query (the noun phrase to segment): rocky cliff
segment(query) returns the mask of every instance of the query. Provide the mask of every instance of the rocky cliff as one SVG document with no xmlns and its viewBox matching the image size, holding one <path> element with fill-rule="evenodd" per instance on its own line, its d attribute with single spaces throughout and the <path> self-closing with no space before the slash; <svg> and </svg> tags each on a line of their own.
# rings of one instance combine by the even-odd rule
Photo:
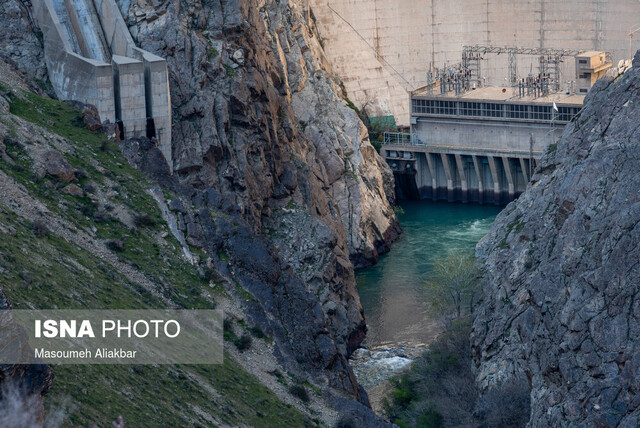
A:
<svg viewBox="0 0 640 428">
<path fill-rule="evenodd" d="M 183 201 L 200 209 L 185 215 L 185 226 L 192 243 L 202 246 L 209 254 L 229 253 L 233 274 L 243 277 L 247 288 L 256 298 L 253 316 L 274 321 L 287 346 L 279 350 L 289 358 L 321 370 L 328 368 L 339 375 L 330 377 L 330 384 L 366 401 L 361 395 L 345 359 L 362 341 L 366 329 L 355 285 L 352 261 L 359 267 L 375 262 L 400 232 L 393 210 L 393 179 L 390 170 L 370 145 L 365 126 L 341 98 L 340 84 L 327 71 L 327 63 L 303 1 L 208 1 L 168 1 L 161 4 L 149 2 L 120 3 L 131 31 L 140 46 L 167 59 L 174 117 L 173 155 L 175 176 L 185 189 Z M 209 210 L 219 210 L 232 221 L 218 215 L 212 222 Z"/>
<path fill-rule="evenodd" d="M 636 54 L 632 69 L 619 76 L 610 76 L 598 82 L 586 99 L 584 108 L 566 128 L 561 139 L 550 146 L 539 165 L 528 190 L 499 215 L 490 233 L 477 246 L 477 255 L 486 269 L 486 294 L 474 322 L 472 340 L 478 382 L 484 390 L 523 378 L 528 379 L 531 389 L 531 427 L 563 426 L 631 427 L 640 424 L 639 395 L 640 346 L 637 339 L 640 332 L 640 302 L 638 298 L 640 279 L 640 174 L 640 130 L 640 54 Z"/>
<path fill-rule="evenodd" d="M 220 193 L 222 198 L 237 206 L 239 213 L 253 225 L 254 231 L 259 233 L 273 210 L 293 200 L 330 227 L 339 238 L 339 245 L 360 267 L 375 261 L 399 231 L 391 206 L 394 201 L 392 173 L 370 145 L 366 130 L 356 114 L 342 99 L 340 83 L 331 75 L 308 9 L 302 9 L 303 1 L 268 1 L 218 0 L 211 2 L 169 0 L 165 2 L 120 2 L 131 31 L 139 45 L 167 59 L 174 116 L 174 167 L 182 181 L 203 189 L 210 188 Z"/>
<path fill-rule="evenodd" d="M 366 329 L 352 268 L 373 263 L 400 232 L 393 210 L 393 180 L 391 172 L 371 146 L 364 126 L 342 97 L 341 84 L 330 74 L 308 10 L 303 10 L 299 1 L 170 1 L 162 2 L 118 2 L 139 46 L 168 59 L 173 115 L 173 142 L 174 176 L 170 178 L 153 145 L 143 139 L 126 141 L 119 145 L 128 161 L 164 187 L 164 196 L 171 195 L 164 214 L 169 226 L 174 220 L 178 236 L 184 236 L 183 249 L 217 294 L 215 299 L 237 323 L 236 329 L 246 330 L 248 325 L 258 326 L 274 343 L 270 350 L 282 371 L 322 387 L 324 400 L 337 410 L 352 412 L 361 425 L 381 423 L 365 406 L 368 402 L 346 359 L 363 339 Z M 0 20 L 24 27 L 24 37 L 0 39 L 12 66 L 32 76 L 43 71 L 37 65 L 42 53 L 22 2 L 4 2 Z M 261 378 L 272 365 L 246 368 Z M 24 55 L 14 54 L 23 44 L 29 48 Z M 163 209 L 163 194 L 153 193 Z M 250 364 L 251 357 L 237 356 L 243 363 Z M 170 278 L 157 280 L 170 288 Z M 180 305 L 194 305 L 180 297 Z"/>
</svg>

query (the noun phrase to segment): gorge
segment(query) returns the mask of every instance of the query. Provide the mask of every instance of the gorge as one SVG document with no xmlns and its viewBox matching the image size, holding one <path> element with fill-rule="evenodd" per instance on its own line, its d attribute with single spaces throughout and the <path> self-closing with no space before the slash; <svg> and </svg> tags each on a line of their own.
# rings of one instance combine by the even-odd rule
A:
<svg viewBox="0 0 640 428">
<path fill-rule="evenodd" d="M 499 213 L 503 207 L 396 201 L 393 172 L 371 144 L 358 101 L 367 100 L 366 90 L 351 101 L 353 81 L 335 58 L 344 58 L 338 32 L 323 40 L 328 11 L 319 2 L 298 0 L 118 0 L 116 4 L 136 46 L 166 61 L 172 118 L 170 155 L 152 134 L 122 135 L 89 104 L 56 98 L 41 28 L 30 1 L 6 0 L 0 8 L 0 309 L 55 309 L 146 308 L 221 309 L 224 313 L 225 363 L 211 366 L 115 366 L 6 365 L 0 368 L 0 426 L 109 426 L 120 417 L 129 426 L 393 426 L 384 415 L 371 409 L 369 397 L 350 360 L 359 348 L 430 343 L 438 329 L 430 329 L 420 284 L 428 278 L 433 260 L 453 248 L 471 252 L 477 240 L 476 255 L 483 272 L 484 296 L 474 309 L 470 339 L 474 385 L 482 397 L 523 384 L 531 403 L 529 426 L 582 426 L 627 427 L 639 425 L 637 373 L 640 355 L 637 348 L 639 218 L 638 168 L 640 55 L 636 55 L 631 70 L 613 70 L 595 84 L 575 118 L 566 124 L 561 139 L 546 148 L 523 194 Z M 556 41 L 550 1 L 543 14 L 537 2 L 528 2 L 542 21 L 525 40 Z M 637 4 L 616 8 L 613 2 L 586 2 L 598 13 L 606 3 L 613 13 L 595 21 L 609 30 L 617 15 L 633 21 Z M 607 44 L 595 24 L 586 39 L 596 47 L 623 51 L 619 37 Z M 506 2 L 485 2 L 485 18 L 474 23 L 488 28 Z M 429 52 L 440 61 L 450 57 L 457 48 L 445 46 Z M 451 29 L 454 44 L 473 33 Z M 450 20 L 454 14 L 440 2 L 431 2 Z M 5 328 L 3 337 L 13 340 L 20 333 Z M 378 97 L 382 107 L 392 105 L 391 97 Z M 445 25 L 431 43 L 448 36 Z M 427 68 L 412 63 L 413 76 Z M 380 77 L 362 82 L 376 87 Z M 486 40 L 499 36 L 487 30 Z"/>
</svg>

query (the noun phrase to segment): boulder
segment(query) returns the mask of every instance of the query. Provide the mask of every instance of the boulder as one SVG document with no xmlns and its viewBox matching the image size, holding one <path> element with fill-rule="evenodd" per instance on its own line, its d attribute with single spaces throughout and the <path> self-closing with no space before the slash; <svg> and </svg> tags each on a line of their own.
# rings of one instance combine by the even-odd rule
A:
<svg viewBox="0 0 640 428">
<path fill-rule="evenodd" d="M 92 105 L 85 105 L 82 110 L 82 115 L 84 124 L 86 128 L 94 132 L 100 130 L 102 125 L 99 114 L 96 107 Z"/>
<path fill-rule="evenodd" d="M 64 183 L 69 183 L 75 179 L 74 169 L 72 167 L 64 158 L 60 153 L 54 150 L 49 150 L 43 154 L 42 161 L 43 165 L 47 174 Z"/>
<path fill-rule="evenodd" d="M 74 184 L 70 184 L 63 188 L 62 192 L 76 197 L 80 197 L 84 196 L 84 192 L 81 188 Z"/>
</svg>

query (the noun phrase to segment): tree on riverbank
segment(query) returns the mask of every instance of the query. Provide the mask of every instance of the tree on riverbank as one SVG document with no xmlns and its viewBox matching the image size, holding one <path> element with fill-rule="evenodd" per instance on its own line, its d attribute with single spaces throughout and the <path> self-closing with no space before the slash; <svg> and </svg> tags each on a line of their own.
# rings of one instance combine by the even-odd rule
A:
<svg viewBox="0 0 640 428">
<path fill-rule="evenodd" d="M 429 292 L 427 304 L 435 315 L 441 318 L 445 324 L 449 328 L 453 320 L 458 319 L 473 312 L 474 300 L 477 293 L 480 276 L 480 271 L 477 267 L 475 258 L 466 253 L 456 252 L 447 255 L 437 261 L 431 275 L 431 279 L 425 284 Z"/>
</svg>

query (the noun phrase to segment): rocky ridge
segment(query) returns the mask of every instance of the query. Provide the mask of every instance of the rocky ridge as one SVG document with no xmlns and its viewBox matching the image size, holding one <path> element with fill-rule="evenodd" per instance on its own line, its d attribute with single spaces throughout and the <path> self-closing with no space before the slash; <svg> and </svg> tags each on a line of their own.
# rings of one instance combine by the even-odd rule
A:
<svg viewBox="0 0 640 428">
<path fill-rule="evenodd" d="M 486 391 L 521 378 L 528 379 L 531 389 L 531 412 L 529 425 L 533 427 L 562 426 L 634 427 L 640 424 L 639 394 L 640 347 L 637 338 L 640 333 L 640 315 L 638 250 L 640 246 L 640 127 L 640 53 L 636 53 L 632 68 L 620 75 L 610 74 L 598 81 L 587 97 L 583 109 L 566 128 L 560 140 L 550 146 L 540 163 L 527 191 L 499 215 L 491 231 L 477 246 L 477 255 L 486 270 L 486 294 L 477 312 L 471 337 L 478 384 Z"/>
</svg>

